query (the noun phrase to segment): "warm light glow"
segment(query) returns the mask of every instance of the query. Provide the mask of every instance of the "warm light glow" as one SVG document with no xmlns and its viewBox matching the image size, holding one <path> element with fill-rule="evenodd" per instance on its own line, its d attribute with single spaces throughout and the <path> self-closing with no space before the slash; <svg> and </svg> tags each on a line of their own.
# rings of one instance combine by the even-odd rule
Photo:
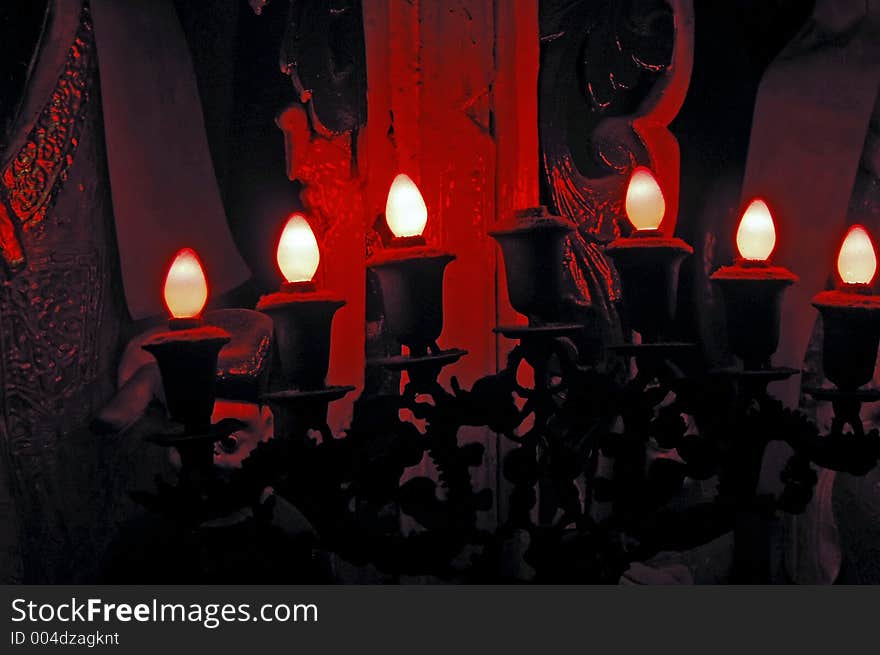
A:
<svg viewBox="0 0 880 655">
<path fill-rule="evenodd" d="M 865 228 L 860 225 L 854 225 L 847 234 L 840 248 L 837 264 L 841 279 L 848 284 L 871 284 L 877 269 L 877 260 L 874 245 L 869 234 Z"/>
<path fill-rule="evenodd" d="M 746 260 L 757 261 L 766 261 L 774 249 L 776 242 L 776 235 L 774 222 L 769 207 L 762 199 L 754 199 L 747 207 L 741 219 L 737 232 L 736 239 L 737 247 L 741 257 Z"/>
<path fill-rule="evenodd" d="M 630 179 L 625 198 L 625 208 L 627 216 L 636 230 L 655 230 L 659 228 L 665 213 L 665 202 L 662 191 L 651 170 L 645 167 L 638 167 L 634 171 Z"/>
<path fill-rule="evenodd" d="M 427 220 L 427 209 L 423 198 L 418 188 L 411 178 L 404 174 L 398 174 L 393 181 L 389 191 L 385 209 L 386 221 L 393 234 L 398 238 L 420 236 L 424 230 Z"/>
<path fill-rule="evenodd" d="M 174 318 L 189 318 L 196 317 L 200 314 L 206 303 L 208 294 L 207 280 L 203 268 L 196 252 L 190 248 L 184 248 L 177 253 L 167 273 L 164 288 L 164 298 L 167 307 Z"/>
<path fill-rule="evenodd" d="M 279 240 L 277 251 L 277 262 L 280 269 L 287 282 L 306 282 L 312 279 L 319 265 L 320 255 L 318 244 L 314 235 L 305 217 L 299 213 L 295 213 L 290 216 Z"/>
</svg>

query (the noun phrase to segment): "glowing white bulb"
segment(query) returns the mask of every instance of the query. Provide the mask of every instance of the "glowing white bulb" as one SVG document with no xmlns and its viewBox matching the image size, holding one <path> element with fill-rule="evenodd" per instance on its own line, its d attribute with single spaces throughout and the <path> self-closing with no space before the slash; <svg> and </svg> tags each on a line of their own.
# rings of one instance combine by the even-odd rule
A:
<svg viewBox="0 0 880 655">
<path fill-rule="evenodd" d="M 774 222 L 768 206 L 762 199 L 754 199 L 747 207 L 741 219 L 737 232 L 736 239 L 737 247 L 741 257 L 746 260 L 757 261 L 766 261 L 774 249 L 776 242 L 776 235 Z"/>
<path fill-rule="evenodd" d="M 314 276 L 320 262 L 320 252 L 316 238 L 305 217 L 300 213 L 294 213 L 289 218 L 284 228 L 278 244 L 276 255 L 278 265 L 287 282 L 293 283 L 310 281 Z"/>
<path fill-rule="evenodd" d="M 633 172 L 627 189 L 625 201 L 625 208 L 628 219 L 637 230 L 655 230 L 659 228 L 665 213 L 665 200 L 661 189 L 651 170 L 645 167 L 638 167 Z"/>
<path fill-rule="evenodd" d="M 873 279 L 877 269 L 877 260 L 874 245 L 866 229 L 860 225 L 854 225 L 848 232 L 841 246 L 837 261 L 838 271 L 842 280 L 848 284 L 870 284 Z"/>
<path fill-rule="evenodd" d="M 206 303 L 208 295 L 207 279 L 197 253 L 192 248 L 184 248 L 177 253 L 167 273 L 164 286 L 164 298 L 166 306 L 174 318 L 191 318 L 196 317 L 200 314 Z"/>
<path fill-rule="evenodd" d="M 424 230 L 427 220 L 427 209 L 423 198 L 417 186 L 410 177 L 404 174 L 398 174 L 393 181 L 389 191 L 385 209 L 386 221 L 393 234 L 398 238 L 420 236 Z"/>
</svg>

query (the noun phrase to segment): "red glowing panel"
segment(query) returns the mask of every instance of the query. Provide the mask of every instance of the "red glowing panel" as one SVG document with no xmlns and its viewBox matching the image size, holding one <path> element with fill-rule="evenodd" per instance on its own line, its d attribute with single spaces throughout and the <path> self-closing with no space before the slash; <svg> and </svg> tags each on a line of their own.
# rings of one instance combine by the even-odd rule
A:
<svg viewBox="0 0 880 655">
<path fill-rule="evenodd" d="M 774 249 L 776 242 L 776 235 L 774 221 L 768 205 L 761 199 L 754 199 L 747 207 L 741 219 L 737 232 L 736 239 L 737 247 L 741 257 L 746 260 L 757 261 L 766 261 Z"/>
<path fill-rule="evenodd" d="M 875 276 L 877 268 L 877 261 L 874 244 L 867 230 L 862 225 L 854 225 L 848 232 L 840 248 L 837 263 L 838 271 L 843 282 L 849 284 L 870 284 Z"/>
<path fill-rule="evenodd" d="M 405 174 L 398 174 L 393 181 L 389 191 L 385 210 L 386 220 L 390 229 L 395 236 L 399 238 L 420 236 L 424 230 L 427 220 L 427 209 L 423 198 L 417 186 L 410 177 Z"/>
<path fill-rule="evenodd" d="M 625 208 L 628 219 L 637 230 L 655 230 L 659 228 L 665 213 L 665 200 L 661 189 L 651 170 L 646 167 L 637 167 L 633 172 L 627 189 L 625 201 Z"/>
<path fill-rule="evenodd" d="M 164 286 L 164 300 L 169 311 L 174 318 L 191 318 L 196 317 L 200 314 L 206 303 L 208 295 L 207 280 L 200 260 L 196 252 L 190 248 L 184 248 L 177 253 L 167 273 Z"/>
<path fill-rule="evenodd" d="M 308 222 L 302 213 L 294 213 L 289 218 L 279 240 L 276 254 L 278 266 L 287 282 L 291 283 L 300 282 L 308 282 L 313 278 L 320 262 L 320 252 L 316 238 Z"/>
</svg>

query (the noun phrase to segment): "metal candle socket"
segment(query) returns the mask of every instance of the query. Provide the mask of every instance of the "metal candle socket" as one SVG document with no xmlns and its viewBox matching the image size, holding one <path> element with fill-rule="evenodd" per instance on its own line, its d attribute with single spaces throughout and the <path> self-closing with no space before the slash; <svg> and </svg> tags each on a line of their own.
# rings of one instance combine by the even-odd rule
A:
<svg viewBox="0 0 880 655">
<path fill-rule="evenodd" d="M 721 290 L 725 304 L 727 332 L 730 351 L 742 361 L 745 370 L 770 369 L 771 357 L 778 347 L 780 331 L 782 300 L 785 290 L 798 280 L 797 276 L 782 267 L 768 265 L 762 262 L 751 263 L 743 261 L 731 266 L 719 268 L 710 278 Z"/>
<path fill-rule="evenodd" d="M 852 285 L 840 290 L 823 292 L 816 295 L 812 303 L 821 313 L 823 324 L 823 366 L 825 377 L 841 390 L 852 391 L 870 382 L 873 377 L 880 340 L 880 296 L 870 295 L 868 288 Z"/>
<path fill-rule="evenodd" d="M 565 240 L 575 228 L 574 224 L 562 217 L 551 215 L 545 206 L 516 211 L 514 227 L 488 233 L 500 244 L 504 260 L 509 299 L 513 308 L 534 323 L 556 323 L 562 320 L 566 295 L 565 282 Z"/>
<path fill-rule="evenodd" d="M 324 388 L 329 366 L 332 321 L 336 312 L 345 302 L 325 292 L 307 291 L 281 292 L 262 297 L 256 308 L 273 319 L 280 377 L 276 384 L 282 389 L 311 390 Z"/>
<path fill-rule="evenodd" d="M 377 275 L 381 289 L 385 314 L 385 325 L 394 338 L 408 348 L 412 356 L 422 356 L 429 352 L 438 352 L 436 342 L 443 328 L 443 280 L 446 266 L 455 259 L 454 255 L 440 252 L 424 247 L 396 248 L 385 249 L 366 263 Z"/>
<path fill-rule="evenodd" d="M 218 355 L 221 348 L 231 340 L 229 333 L 217 327 L 205 326 L 161 333 L 142 346 L 144 350 L 151 353 L 157 360 L 161 375 L 168 409 L 173 420 L 183 424 L 188 433 L 209 432 L 214 405 Z"/>
<path fill-rule="evenodd" d="M 667 336 L 676 313 L 679 272 L 682 261 L 694 251 L 684 240 L 653 235 L 643 235 L 636 233 L 633 237 L 619 238 L 606 247 L 606 253 L 614 262 L 621 279 L 624 309 L 630 328 L 638 332 L 645 343 L 656 342 Z"/>
</svg>

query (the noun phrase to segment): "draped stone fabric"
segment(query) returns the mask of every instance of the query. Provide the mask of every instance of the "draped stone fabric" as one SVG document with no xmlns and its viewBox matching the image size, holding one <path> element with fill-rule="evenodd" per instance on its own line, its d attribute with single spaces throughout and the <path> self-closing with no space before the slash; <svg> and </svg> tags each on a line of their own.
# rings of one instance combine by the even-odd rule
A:
<svg viewBox="0 0 880 655">
<path fill-rule="evenodd" d="M 824 408 L 799 398 L 798 381 L 806 385 L 822 383 L 815 314 L 809 299 L 825 288 L 833 276 L 836 254 L 848 223 L 866 223 L 877 236 L 880 201 L 877 176 L 866 163 L 872 162 L 872 113 L 876 114 L 880 81 L 880 2 L 873 0 L 818 0 L 811 19 L 769 67 L 762 81 L 757 98 L 742 197 L 743 204 L 756 195 L 766 198 L 775 214 L 778 236 L 775 261 L 792 269 L 801 279 L 787 294 L 777 364 L 807 368 L 802 378 L 777 391 L 789 404 L 805 403 L 806 410 L 821 410 L 817 418 L 822 424 Z M 864 539 L 853 541 L 852 535 L 867 533 L 866 517 L 875 515 L 880 499 L 868 484 L 852 484 L 848 475 L 837 481 L 833 472 L 821 471 L 813 502 L 804 516 L 788 518 L 786 554 L 788 573 L 798 583 L 830 583 L 839 577 L 843 561 L 854 571 L 871 563 Z M 765 483 L 777 475 L 786 453 L 772 451 L 765 462 Z M 840 496 L 859 496 L 865 511 L 844 511 Z"/>
<path fill-rule="evenodd" d="M 757 195 L 766 198 L 776 218 L 778 238 L 775 261 L 792 269 L 801 279 L 786 295 L 778 365 L 801 366 L 816 316 L 809 299 L 824 288 L 834 269 L 835 256 L 848 221 L 857 221 L 858 217 L 848 217 L 848 207 L 880 82 L 880 3 L 876 0 L 818 0 L 812 18 L 767 70 L 758 91 L 742 196 L 744 202 Z M 786 401 L 797 402 L 796 381 L 786 389 Z"/>
<path fill-rule="evenodd" d="M 98 56 L 109 169 L 117 236 L 126 298 L 132 318 L 138 319 L 164 312 L 160 293 L 167 268 L 178 248 L 191 247 L 198 252 L 206 268 L 213 298 L 242 284 L 250 275 L 232 239 L 213 170 L 190 53 L 171 0 L 92 0 Z"/>
</svg>

